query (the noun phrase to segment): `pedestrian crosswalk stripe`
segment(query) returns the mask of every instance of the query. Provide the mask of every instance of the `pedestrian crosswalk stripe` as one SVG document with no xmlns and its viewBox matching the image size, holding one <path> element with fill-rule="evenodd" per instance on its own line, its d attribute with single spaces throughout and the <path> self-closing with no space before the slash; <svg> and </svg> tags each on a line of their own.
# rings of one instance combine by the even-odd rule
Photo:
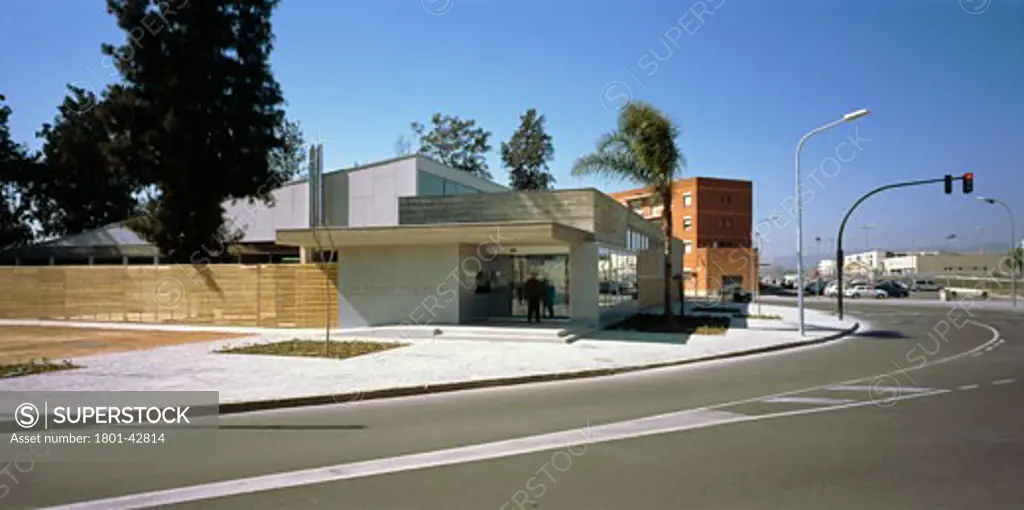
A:
<svg viewBox="0 0 1024 510">
<path fill-rule="evenodd" d="M 850 399 L 820 398 L 822 397 L 793 397 L 781 396 L 762 400 L 761 402 L 770 403 L 784 403 L 803 404 L 826 405 L 838 405 L 856 402 L 856 400 Z"/>
<path fill-rule="evenodd" d="M 933 391 L 933 388 L 902 386 L 883 386 L 877 385 L 873 386 L 865 385 L 839 385 L 825 388 L 831 391 L 864 391 L 872 393 L 894 392 L 901 393 L 921 393 Z"/>
</svg>

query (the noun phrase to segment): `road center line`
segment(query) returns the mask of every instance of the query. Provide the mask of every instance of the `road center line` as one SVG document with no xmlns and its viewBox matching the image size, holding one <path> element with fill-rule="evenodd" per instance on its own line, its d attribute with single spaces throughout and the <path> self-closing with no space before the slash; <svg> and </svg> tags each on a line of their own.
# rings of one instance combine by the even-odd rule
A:
<svg viewBox="0 0 1024 510">
<path fill-rule="evenodd" d="M 1000 379 L 1002 380 L 993 381 L 992 384 L 995 385 L 1003 385 L 1012 383 L 1015 380 L 1011 379 Z"/>
<path fill-rule="evenodd" d="M 814 397 L 774 397 L 765 399 L 760 402 L 769 403 L 785 403 L 802 404 L 825 405 L 840 405 L 855 402 L 857 400 L 849 399 L 826 398 Z"/>
<path fill-rule="evenodd" d="M 979 384 L 968 384 L 970 385 L 965 385 L 958 387 L 958 390 L 970 390 L 979 388 Z"/>
</svg>

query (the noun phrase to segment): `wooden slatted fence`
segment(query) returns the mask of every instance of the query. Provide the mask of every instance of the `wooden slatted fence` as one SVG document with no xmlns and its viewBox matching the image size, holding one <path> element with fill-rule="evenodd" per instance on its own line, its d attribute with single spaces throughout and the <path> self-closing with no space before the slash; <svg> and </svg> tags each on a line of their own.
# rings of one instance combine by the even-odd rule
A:
<svg viewBox="0 0 1024 510">
<path fill-rule="evenodd" d="M 186 266 L 172 265 L 143 266 L 29 266 L 0 268 L 0 318 L 52 319 L 89 321 L 302 328 L 323 327 L 329 319 L 332 326 L 337 326 L 337 264 L 222 265 Z"/>
</svg>

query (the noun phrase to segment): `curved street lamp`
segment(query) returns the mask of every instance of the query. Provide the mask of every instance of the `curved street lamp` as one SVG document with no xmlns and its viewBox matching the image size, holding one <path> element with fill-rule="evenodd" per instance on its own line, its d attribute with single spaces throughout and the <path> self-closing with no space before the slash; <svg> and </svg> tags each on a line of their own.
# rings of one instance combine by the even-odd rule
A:
<svg viewBox="0 0 1024 510">
<path fill-rule="evenodd" d="M 869 114 L 869 110 L 863 109 L 846 114 L 840 119 L 814 129 L 804 135 L 798 142 L 795 152 L 795 172 L 796 176 L 795 195 L 797 214 L 797 260 L 798 282 L 797 286 L 798 296 L 799 335 L 803 337 L 805 333 L 804 314 L 804 281 L 803 258 L 802 208 L 802 184 L 800 164 L 800 153 L 803 146 L 808 139 L 814 135 L 837 126 L 846 122 L 851 122 Z"/>
<path fill-rule="evenodd" d="M 987 203 L 991 205 L 998 204 L 1004 208 L 1009 216 L 1010 222 L 1011 275 L 1011 287 L 1013 307 L 1017 308 L 1017 259 L 1016 255 L 1018 247 L 1016 240 L 1015 223 L 1012 211 L 1008 205 L 1000 200 L 988 197 L 977 197 L 977 200 Z"/>
</svg>

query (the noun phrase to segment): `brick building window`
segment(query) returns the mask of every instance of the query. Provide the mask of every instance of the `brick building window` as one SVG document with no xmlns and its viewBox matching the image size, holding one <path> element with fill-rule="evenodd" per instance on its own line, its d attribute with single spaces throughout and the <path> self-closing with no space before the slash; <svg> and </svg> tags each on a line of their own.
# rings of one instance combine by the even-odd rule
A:
<svg viewBox="0 0 1024 510">
<path fill-rule="evenodd" d="M 683 226 L 684 230 L 688 231 L 691 230 L 692 226 L 692 219 L 690 216 L 686 216 L 684 217 L 683 218 Z"/>
<path fill-rule="evenodd" d="M 682 197 L 682 202 L 684 207 L 690 207 L 692 204 L 692 195 L 689 193 L 684 193 Z"/>
</svg>

